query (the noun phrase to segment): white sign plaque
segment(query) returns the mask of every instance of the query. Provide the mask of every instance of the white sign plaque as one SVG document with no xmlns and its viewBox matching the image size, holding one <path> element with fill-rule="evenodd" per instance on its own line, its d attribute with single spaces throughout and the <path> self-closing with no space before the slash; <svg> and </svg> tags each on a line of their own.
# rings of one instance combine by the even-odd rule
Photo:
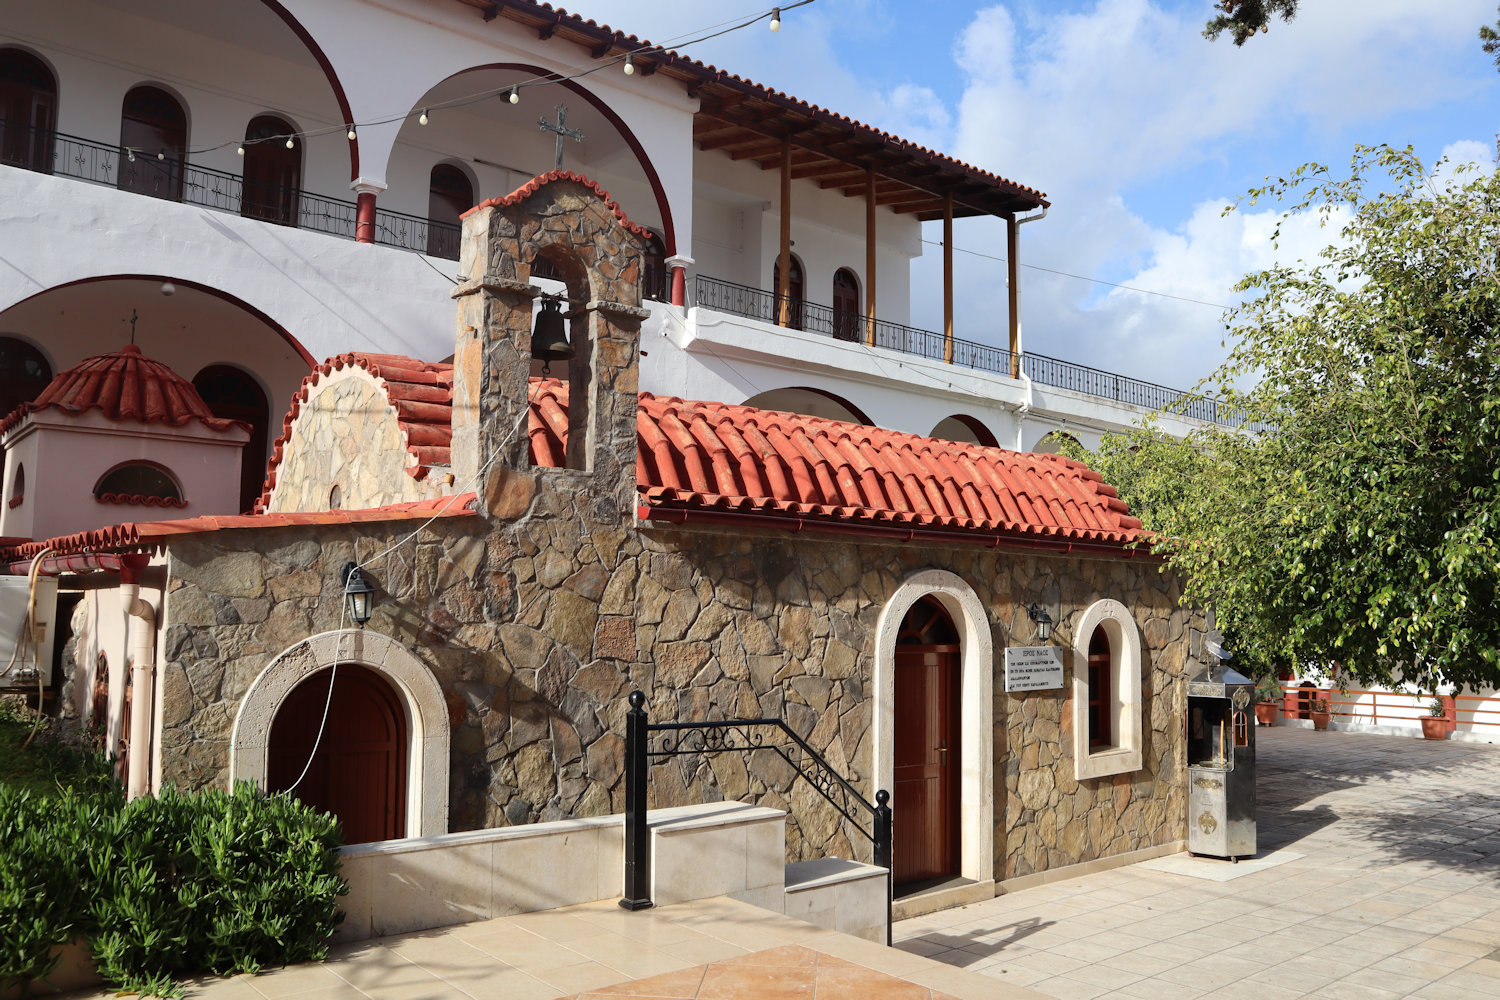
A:
<svg viewBox="0 0 1500 1000">
<path fill-rule="evenodd" d="M 1006 692 L 1059 689 L 1063 688 L 1064 674 L 1062 648 L 1052 645 L 1043 646 L 1009 647 L 1005 648 L 1005 679 L 1004 684 Z"/>
</svg>

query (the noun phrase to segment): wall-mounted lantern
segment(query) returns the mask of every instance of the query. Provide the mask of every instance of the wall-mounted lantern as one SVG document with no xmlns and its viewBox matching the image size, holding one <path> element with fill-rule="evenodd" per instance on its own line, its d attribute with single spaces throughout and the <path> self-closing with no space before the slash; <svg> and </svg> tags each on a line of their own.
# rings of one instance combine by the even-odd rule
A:
<svg viewBox="0 0 1500 1000">
<path fill-rule="evenodd" d="M 1046 609 L 1033 602 L 1027 609 L 1028 616 L 1034 624 L 1037 639 L 1045 643 L 1050 639 L 1053 621 Z"/>
<path fill-rule="evenodd" d="M 373 596 L 376 590 L 355 562 L 349 561 L 342 567 L 341 574 L 344 586 L 344 597 L 348 616 L 361 628 L 370 620 L 372 614 Z"/>
</svg>

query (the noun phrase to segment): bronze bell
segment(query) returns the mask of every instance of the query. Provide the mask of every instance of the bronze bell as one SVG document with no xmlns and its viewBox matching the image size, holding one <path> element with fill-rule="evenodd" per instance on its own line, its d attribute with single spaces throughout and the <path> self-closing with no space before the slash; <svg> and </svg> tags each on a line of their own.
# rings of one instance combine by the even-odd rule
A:
<svg viewBox="0 0 1500 1000">
<path fill-rule="evenodd" d="M 550 361 L 569 361 L 576 355 L 567 337 L 564 317 L 560 310 L 559 298 L 548 296 L 543 299 L 541 311 L 537 314 L 532 340 L 532 358 L 543 361 L 543 374 L 549 374 Z"/>
</svg>

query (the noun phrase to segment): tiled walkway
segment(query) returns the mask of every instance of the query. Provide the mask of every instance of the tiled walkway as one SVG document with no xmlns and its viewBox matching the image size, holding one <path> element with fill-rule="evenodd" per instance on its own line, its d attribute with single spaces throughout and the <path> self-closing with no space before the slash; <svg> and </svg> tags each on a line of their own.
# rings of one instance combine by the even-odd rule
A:
<svg viewBox="0 0 1500 1000">
<path fill-rule="evenodd" d="M 896 927 L 898 946 L 1015 985 L 1029 986 L 1063 1000 L 1166 1000 L 1315 997 L 1330 1000 L 1493 1000 L 1500 995 L 1500 746 L 1281 728 L 1258 729 L 1259 848 L 1303 854 L 1303 858 L 1220 882 L 1169 873 L 1138 865 L 1036 888 L 903 922 Z M 1190 862 L 1219 877 L 1230 863 L 1203 859 Z"/>
<path fill-rule="evenodd" d="M 649 1000 L 1048 1000 L 1032 990 L 1011 986 L 896 949 L 826 930 L 725 897 L 629 913 L 608 901 L 471 923 L 427 932 L 389 937 L 335 948 L 328 962 L 294 966 L 261 974 L 189 983 L 186 993 L 194 1000 L 539 1000 L 628 996 Z M 74 1000 L 109 1000 L 113 992 L 76 994 Z"/>
</svg>

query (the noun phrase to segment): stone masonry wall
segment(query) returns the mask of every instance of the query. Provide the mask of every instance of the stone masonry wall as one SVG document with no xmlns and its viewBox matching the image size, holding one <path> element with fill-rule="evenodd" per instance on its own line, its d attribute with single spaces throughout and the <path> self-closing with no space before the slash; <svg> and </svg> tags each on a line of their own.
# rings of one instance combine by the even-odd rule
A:
<svg viewBox="0 0 1500 1000">
<path fill-rule="evenodd" d="M 918 569 L 945 568 L 971 583 L 986 608 L 996 653 L 994 711 L 996 878 L 1006 878 L 1179 839 L 1185 807 L 1179 752 L 1180 673 L 1194 617 L 1176 605 L 1175 584 L 1151 562 L 1058 558 L 956 547 L 940 551 L 770 533 L 762 536 L 652 527 L 641 531 L 585 524 L 568 498 L 543 487 L 528 512 L 497 531 L 482 518 L 445 518 L 370 569 L 382 592 L 370 627 L 397 638 L 431 669 L 445 693 L 452 732 L 450 829 L 461 830 L 621 811 L 625 695 L 643 689 L 653 721 L 780 716 L 871 796 L 871 682 L 876 618 L 899 584 Z M 337 568 L 350 558 L 368 559 L 409 530 L 409 525 L 266 529 L 173 540 L 166 617 L 164 776 L 190 787 L 225 780 L 234 713 L 249 683 L 283 648 L 340 624 Z M 1054 642 L 1067 643 L 1067 623 L 1103 596 L 1133 607 L 1143 637 L 1147 739 L 1142 772 L 1119 779 L 1074 783 L 1065 692 L 1003 693 L 1003 647 L 1031 641 L 1024 606 L 1041 598 L 1063 613 Z M 681 759 L 652 769 L 653 805 L 737 798 L 790 809 L 788 857 L 867 856 L 868 848 L 770 753 Z"/>
<path fill-rule="evenodd" d="M 343 508 L 363 508 L 418 501 L 442 495 L 451 485 L 445 469 L 420 482 L 407 471 L 418 461 L 406 448 L 396 412 L 374 379 L 361 369 L 343 369 L 324 376 L 322 388 L 301 406 L 277 469 L 277 481 L 268 506 L 269 511 L 329 511 L 331 491 L 337 485 Z"/>
</svg>

